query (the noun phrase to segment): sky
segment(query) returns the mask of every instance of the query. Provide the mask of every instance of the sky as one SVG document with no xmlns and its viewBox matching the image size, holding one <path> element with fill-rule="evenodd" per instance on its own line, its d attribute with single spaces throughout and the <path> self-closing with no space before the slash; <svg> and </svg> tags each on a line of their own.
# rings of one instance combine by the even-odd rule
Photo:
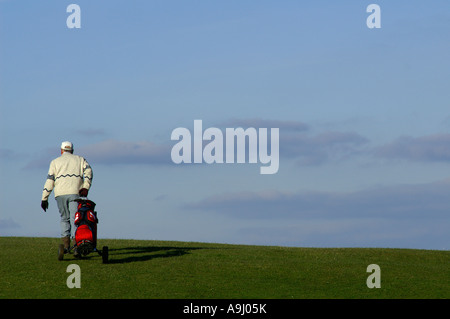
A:
<svg viewBox="0 0 450 319">
<path fill-rule="evenodd" d="M 94 170 L 94 181 L 88 197 L 97 203 L 99 238 L 117 238 L 304 247 L 381 247 L 449 250 L 450 244 L 450 1 L 320 1 L 222 0 L 122 1 L 0 0 L 0 229 L 0 236 L 60 237 L 59 215 L 53 193 L 49 200 L 49 209 L 44 213 L 39 205 L 50 161 L 59 156 L 61 141 L 72 141 L 76 154 L 85 157 Z M 225 132 L 227 128 L 279 128 L 279 170 L 274 174 L 260 174 L 261 163 L 173 163 L 170 150 L 179 142 L 170 138 L 176 128 L 187 128 L 193 136 L 195 120 L 202 120 L 203 130 L 213 127 Z M 69 28 L 67 7 L 73 3 L 80 7 L 80 28 Z M 378 4 L 380 28 L 368 28 L 368 5 Z"/>
</svg>

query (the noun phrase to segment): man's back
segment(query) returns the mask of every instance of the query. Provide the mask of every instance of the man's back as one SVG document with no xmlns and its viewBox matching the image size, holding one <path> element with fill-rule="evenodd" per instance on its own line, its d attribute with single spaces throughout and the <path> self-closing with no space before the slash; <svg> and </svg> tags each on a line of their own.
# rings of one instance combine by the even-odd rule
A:
<svg viewBox="0 0 450 319">
<path fill-rule="evenodd" d="M 43 200 L 46 200 L 54 187 L 55 193 L 55 197 L 62 195 L 77 194 L 81 188 L 89 189 L 92 181 L 92 169 L 84 158 L 77 155 L 72 154 L 68 152 L 64 152 L 61 156 L 51 161 L 46 183 L 44 187 Z"/>
<path fill-rule="evenodd" d="M 57 158 L 53 160 L 55 169 L 55 178 L 65 177 L 65 175 L 73 175 L 82 179 L 83 175 L 83 165 L 84 159 L 79 156 L 66 152 Z"/>
</svg>

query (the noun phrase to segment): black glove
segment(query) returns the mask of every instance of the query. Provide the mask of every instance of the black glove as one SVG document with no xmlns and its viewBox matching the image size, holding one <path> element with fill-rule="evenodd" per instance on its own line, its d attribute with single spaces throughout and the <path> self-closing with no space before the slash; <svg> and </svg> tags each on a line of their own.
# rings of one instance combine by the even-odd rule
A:
<svg viewBox="0 0 450 319">
<path fill-rule="evenodd" d="M 48 208 L 48 201 L 46 200 L 41 202 L 41 207 L 44 211 L 45 212 Z"/>
<path fill-rule="evenodd" d="M 84 188 L 82 188 L 81 190 L 80 188 L 79 195 L 79 196 L 83 197 L 87 197 L 88 195 L 88 189 Z"/>
</svg>

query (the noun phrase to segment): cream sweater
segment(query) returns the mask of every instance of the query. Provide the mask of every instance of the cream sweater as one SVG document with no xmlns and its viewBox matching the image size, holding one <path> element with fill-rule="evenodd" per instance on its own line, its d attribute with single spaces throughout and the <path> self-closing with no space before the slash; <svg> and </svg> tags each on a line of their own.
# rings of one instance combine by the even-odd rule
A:
<svg viewBox="0 0 450 319">
<path fill-rule="evenodd" d="M 89 189 L 91 185 L 93 177 L 93 173 L 91 168 L 87 161 L 82 157 L 72 154 L 68 152 L 64 152 L 61 156 L 51 161 L 46 182 L 45 183 L 42 195 L 42 201 L 47 200 L 53 189 L 55 190 L 54 195 L 56 197 L 61 195 L 78 194 L 80 189 L 83 188 Z"/>
</svg>

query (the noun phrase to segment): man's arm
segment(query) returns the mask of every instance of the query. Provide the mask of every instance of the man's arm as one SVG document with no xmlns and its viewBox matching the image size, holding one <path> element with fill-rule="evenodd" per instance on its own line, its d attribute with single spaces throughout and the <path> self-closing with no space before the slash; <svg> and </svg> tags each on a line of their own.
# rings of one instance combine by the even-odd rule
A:
<svg viewBox="0 0 450 319">
<path fill-rule="evenodd" d="M 41 208 L 45 211 L 47 210 L 48 206 L 48 198 L 52 191 L 54 187 L 55 180 L 54 169 L 54 165 L 53 160 L 50 165 L 50 166 L 47 177 L 42 194 Z"/>
<path fill-rule="evenodd" d="M 49 196 L 51 193 L 54 187 L 55 179 L 54 165 L 53 160 L 50 165 L 50 166 L 47 177 L 42 194 L 42 201 L 47 201 Z"/>
<path fill-rule="evenodd" d="M 80 190 L 80 196 L 85 197 L 87 197 L 89 189 L 90 189 L 92 183 L 93 177 L 93 173 L 92 169 L 89 164 L 84 158 L 83 161 L 83 182 L 82 187 Z"/>
</svg>

